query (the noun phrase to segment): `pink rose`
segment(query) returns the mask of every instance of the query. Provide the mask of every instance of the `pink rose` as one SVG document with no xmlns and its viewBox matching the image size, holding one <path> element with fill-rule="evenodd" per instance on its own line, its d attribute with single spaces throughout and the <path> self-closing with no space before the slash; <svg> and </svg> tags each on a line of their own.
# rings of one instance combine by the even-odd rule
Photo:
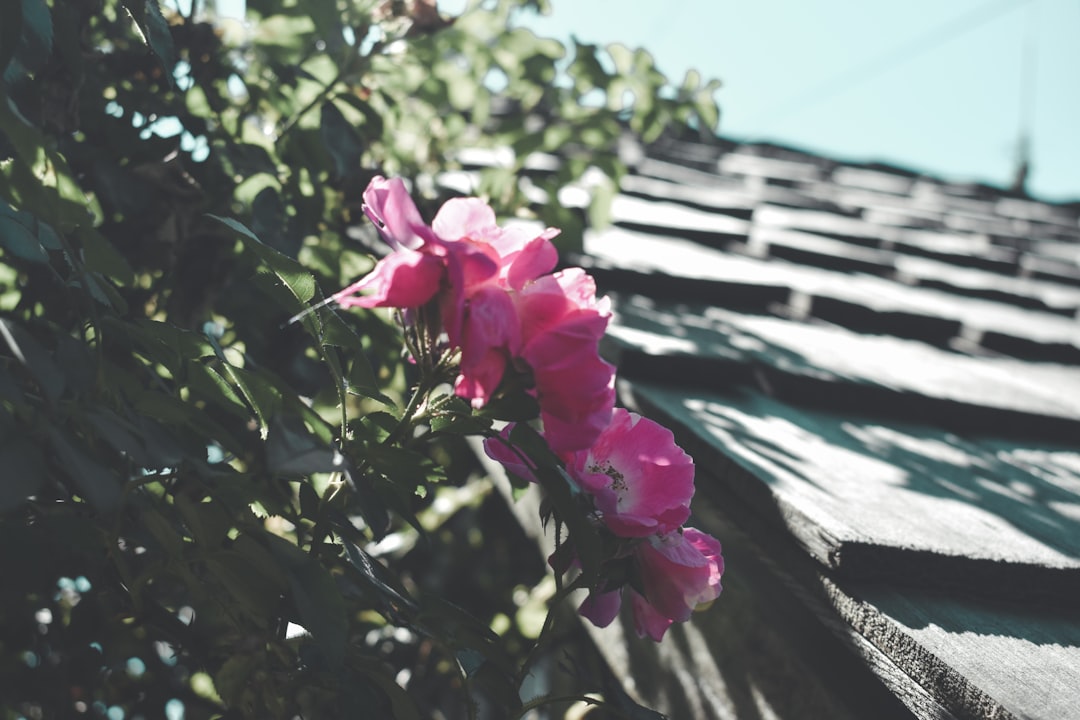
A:
<svg viewBox="0 0 1080 720">
<path fill-rule="evenodd" d="M 714 538 L 693 528 L 686 528 L 681 532 L 653 536 L 635 548 L 633 557 L 645 594 L 641 594 L 629 586 L 610 591 L 590 593 L 579 609 L 580 613 L 599 627 L 606 627 L 618 613 L 624 592 L 629 594 L 636 632 L 639 637 L 648 636 L 659 643 L 671 623 L 687 621 L 696 607 L 716 600 L 722 589 L 721 582 L 724 566 L 720 543 Z"/>
<path fill-rule="evenodd" d="M 613 533 L 622 537 L 640 537 L 670 533 L 678 529 L 689 516 L 691 499 L 694 493 L 694 467 L 692 459 L 675 443 L 672 432 L 659 424 L 619 407 L 614 411 L 611 422 L 588 450 L 576 452 L 568 462 L 568 470 L 583 489 L 591 494 L 604 522 Z"/>
<path fill-rule="evenodd" d="M 600 358 L 598 347 L 610 318 L 610 306 L 606 298 L 597 301 L 594 280 L 579 268 L 573 268 L 551 275 L 544 276 L 524 286 L 515 299 L 521 323 L 522 348 L 520 356 L 532 370 L 536 397 L 540 406 L 545 438 L 556 453 L 589 448 L 610 421 L 614 403 L 614 367 Z"/>
<path fill-rule="evenodd" d="M 512 422 L 500 432 L 498 438 L 489 437 L 484 440 L 483 446 L 486 454 L 492 459 L 500 463 L 507 471 L 520 478 L 529 482 L 537 482 L 533 470 L 523 454 L 513 449 L 508 445 L 510 433 L 514 426 Z"/>
<path fill-rule="evenodd" d="M 720 582 L 724 567 L 720 543 L 714 538 L 693 528 L 685 528 L 682 533 L 671 533 L 654 536 L 636 548 L 636 557 L 639 565 L 646 598 L 649 604 L 662 615 L 678 622 L 686 621 L 697 606 L 711 602 L 718 597 L 722 589 Z"/>
<path fill-rule="evenodd" d="M 443 306 L 443 322 L 451 345 L 462 348 L 460 374 L 455 385 L 456 394 L 470 400 L 475 408 L 485 405 L 497 388 L 511 359 L 519 354 L 521 347 L 520 319 L 511 297 L 511 291 L 551 270 L 557 262 L 557 252 L 549 240 L 558 234 L 558 230 L 550 228 L 535 236 L 520 228 L 504 229 L 497 225 L 494 210 L 477 198 L 459 198 L 447 201 L 436 215 L 432 226 L 435 233 L 450 249 L 450 289 Z M 489 263 L 494 263 L 495 270 L 491 273 Z"/>
<path fill-rule="evenodd" d="M 364 211 L 395 251 L 377 263 L 372 273 L 333 296 L 342 307 L 387 307 L 414 308 L 436 300 L 442 325 L 451 346 L 461 349 L 460 373 L 455 383 L 455 393 L 480 408 L 490 400 L 511 364 L 518 360 L 530 370 L 548 441 L 556 451 L 587 449 L 608 423 L 614 403 L 614 368 L 599 357 L 598 346 L 611 314 L 606 300 L 596 300 L 594 280 L 578 268 L 546 276 L 557 262 L 557 253 L 550 241 L 559 231 L 551 227 L 537 234 L 518 227 L 500 228 L 491 208 L 477 198 L 452 199 L 442 206 L 430 227 L 425 224 L 401 180 L 376 177 L 364 192 Z"/>
</svg>

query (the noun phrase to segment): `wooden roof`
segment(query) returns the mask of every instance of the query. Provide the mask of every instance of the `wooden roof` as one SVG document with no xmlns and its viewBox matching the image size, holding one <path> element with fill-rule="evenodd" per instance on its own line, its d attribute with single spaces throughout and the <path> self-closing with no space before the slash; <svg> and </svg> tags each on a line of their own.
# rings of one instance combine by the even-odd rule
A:
<svg viewBox="0 0 1080 720">
<path fill-rule="evenodd" d="M 913 714 L 919 717 L 1080 719 L 1080 204 L 1050 204 L 981 185 L 953 183 L 884 165 L 843 163 L 775 145 L 665 141 L 629 154 L 636 161 L 612 206 L 613 226 L 586 232 L 584 256 L 568 259 L 589 269 L 612 298 L 615 312 L 605 352 L 618 364 L 620 401 L 673 428 L 698 466 L 695 523 L 731 543 L 725 586 L 757 560 Z M 677 641 L 680 650 L 659 650 L 662 663 L 676 668 L 684 652 L 694 717 L 724 717 L 724 701 L 708 699 L 725 680 L 689 648 L 714 620 L 704 620 Z M 723 596 L 709 615 L 725 613 Z M 873 701 L 855 713 L 876 712 Z"/>
<path fill-rule="evenodd" d="M 620 399 L 674 428 L 699 465 L 698 492 L 720 508 L 737 508 L 734 524 L 767 546 L 775 534 L 791 541 L 814 571 L 809 584 L 825 600 L 815 612 L 840 618 L 869 645 L 862 653 L 871 665 L 887 660 L 911 686 L 908 709 L 920 716 L 1080 718 L 1080 251 L 1080 206 L 1048 204 L 981 186 L 954 184 L 883 166 L 844 164 L 769 145 L 726 145 L 721 153 L 694 143 L 671 141 L 649 148 L 613 204 L 614 226 L 587 233 L 585 263 L 615 299 L 608 353 L 620 363 Z"/>
</svg>

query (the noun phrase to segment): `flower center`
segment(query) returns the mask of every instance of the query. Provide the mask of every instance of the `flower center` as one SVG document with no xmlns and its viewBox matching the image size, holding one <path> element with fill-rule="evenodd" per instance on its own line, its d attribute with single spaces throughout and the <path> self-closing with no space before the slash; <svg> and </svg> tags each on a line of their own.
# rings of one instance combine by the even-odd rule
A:
<svg viewBox="0 0 1080 720">
<path fill-rule="evenodd" d="M 608 463 L 601 464 L 594 462 L 588 468 L 589 472 L 605 474 L 611 478 L 611 488 L 617 493 L 617 502 L 622 502 L 624 494 L 627 489 L 627 485 L 623 474 L 614 468 Z"/>
</svg>

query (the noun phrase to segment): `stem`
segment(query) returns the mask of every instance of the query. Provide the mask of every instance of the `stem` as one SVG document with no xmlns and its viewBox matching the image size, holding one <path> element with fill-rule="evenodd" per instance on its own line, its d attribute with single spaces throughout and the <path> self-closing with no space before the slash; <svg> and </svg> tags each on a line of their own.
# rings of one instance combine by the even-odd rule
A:
<svg viewBox="0 0 1080 720">
<path fill-rule="evenodd" d="M 63 232 L 58 232 L 57 235 L 65 251 L 78 274 L 86 300 L 89 304 L 90 317 L 95 337 L 95 352 L 97 359 L 97 383 L 99 388 L 104 387 L 104 355 L 102 327 L 102 322 L 97 303 L 90 290 L 90 279 L 82 260 L 77 255 Z"/>
<path fill-rule="evenodd" d="M 554 611 L 557 605 L 563 601 L 572 592 L 584 586 L 583 580 L 584 576 L 579 574 L 569 585 L 563 586 L 561 580 L 560 574 L 556 572 L 555 576 L 557 591 L 548 604 L 548 611 L 543 625 L 535 643 L 529 651 L 515 678 L 516 685 L 520 688 L 529 671 L 529 667 L 533 662 L 537 653 L 547 638 L 554 624 Z"/>
<path fill-rule="evenodd" d="M 406 431 L 412 427 L 417 416 L 417 410 L 430 391 L 430 379 L 424 378 L 418 384 L 398 423 L 388 436 L 383 441 L 382 445 L 387 445 L 397 442 Z M 324 539 L 328 533 L 328 509 L 339 495 L 344 483 L 340 483 L 324 496 L 319 506 L 318 516 L 312 529 L 309 553 L 313 557 L 317 555 Z M 356 468 L 357 475 L 362 475 L 370 463 L 369 459 L 365 458 Z M 344 440 L 344 426 L 341 433 Z"/>
</svg>

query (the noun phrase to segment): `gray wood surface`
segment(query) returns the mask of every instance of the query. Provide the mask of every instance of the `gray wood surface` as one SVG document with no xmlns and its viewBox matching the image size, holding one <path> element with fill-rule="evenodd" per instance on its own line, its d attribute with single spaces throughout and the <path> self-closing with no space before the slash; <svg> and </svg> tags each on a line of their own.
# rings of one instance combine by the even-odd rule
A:
<svg viewBox="0 0 1080 720">
<path fill-rule="evenodd" d="M 712 386 L 724 383 L 735 363 L 767 372 L 763 382 L 779 395 L 806 402 L 867 411 L 874 409 L 897 418 L 927 411 L 953 414 L 936 417 L 954 427 L 978 427 L 988 422 L 991 415 L 968 412 L 973 407 L 1000 414 L 1001 421 L 1011 423 L 1003 432 L 1045 431 L 1047 437 L 1080 438 L 1080 367 L 1042 363 L 1030 363 L 1004 358 L 977 358 L 941 350 L 922 343 L 885 336 L 864 335 L 836 327 L 795 322 L 777 317 L 751 315 L 697 305 L 656 301 L 639 296 L 615 296 L 615 319 L 608 331 L 616 357 L 629 364 L 629 369 L 661 381 L 668 361 L 685 360 L 686 373 L 692 368 L 696 375 L 680 377 L 681 382 Z M 894 404 L 872 408 L 863 406 L 887 399 Z M 778 385 L 791 380 L 790 388 Z"/>
<path fill-rule="evenodd" d="M 618 227 L 586 234 L 587 265 L 608 270 L 624 270 L 629 275 L 621 281 L 606 275 L 600 283 L 661 298 L 690 299 L 687 281 L 696 281 L 694 298 L 707 294 L 699 285 L 709 281 L 718 283 L 710 302 L 727 307 L 723 289 L 733 284 L 788 288 L 791 293 L 809 296 L 809 315 L 847 326 L 843 318 L 823 311 L 840 303 L 854 310 L 880 315 L 881 327 L 870 323 L 852 329 L 878 334 L 898 334 L 896 325 L 890 324 L 889 314 L 900 314 L 913 318 L 908 336 L 934 343 L 942 340 L 942 322 L 958 326 L 943 339 L 961 335 L 978 339 L 987 331 L 1035 344 L 1024 356 L 1035 359 L 1052 360 L 1057 356 L 1051 348 L 1039 356 L 1038 345 L 1080 347 L 1080 326 L 1072 316 L 1080 306 L 1080 290 L 1063 289 L 1048 298 L 1059 303 L 1059 312 L 1042 311 L 1002 301 L 960 296 L 942 289 L 912 286 L 870 275 L 852 275 L 822 268 L 773 261 L 712 249 L 691 241 L 630 231 Z M 666 286 L 646 285 L 651 279 L 641 275 L 670 278 Z M 791 295 L 779 296 L 781 302 L 791 303 Z M 927 261 L 937 269 L 943 264 Z M 971 271 L 984 276 L 990 273 Z"/>
<path fill-rule="evenodd" d="M 1038 605 L 993 603 L 973 598 L 882 586 L 849 585 L 833 593 L 838 607 L 854 627 L 961 717 L 998 718 L 1015 717 L 1042 720 L 1067 720 L 1080 718 L 1080 611 L 1074 599 L 1071 609 L 1056 611 Z"/>
<path fill-rule="evenodd" d="M 777 526 L 774 530 L 789 534 L 817 561 L 840 576 L 885 578 L 903 584 L 966 588 L 969 592 L 1023 596 L 1051 603 L 1080 597 L 1080 454 L 1075 448 L 994 441 L 965 440 L 929 427 L 885 423 L 880 420 L 796 408 L 746 388 L 719 394 L 625 380 L 620 386 L 622 398 L 675 430 L 700 468 L 730 468 L 725 481 L 730 490 Z"/>
</svg>

